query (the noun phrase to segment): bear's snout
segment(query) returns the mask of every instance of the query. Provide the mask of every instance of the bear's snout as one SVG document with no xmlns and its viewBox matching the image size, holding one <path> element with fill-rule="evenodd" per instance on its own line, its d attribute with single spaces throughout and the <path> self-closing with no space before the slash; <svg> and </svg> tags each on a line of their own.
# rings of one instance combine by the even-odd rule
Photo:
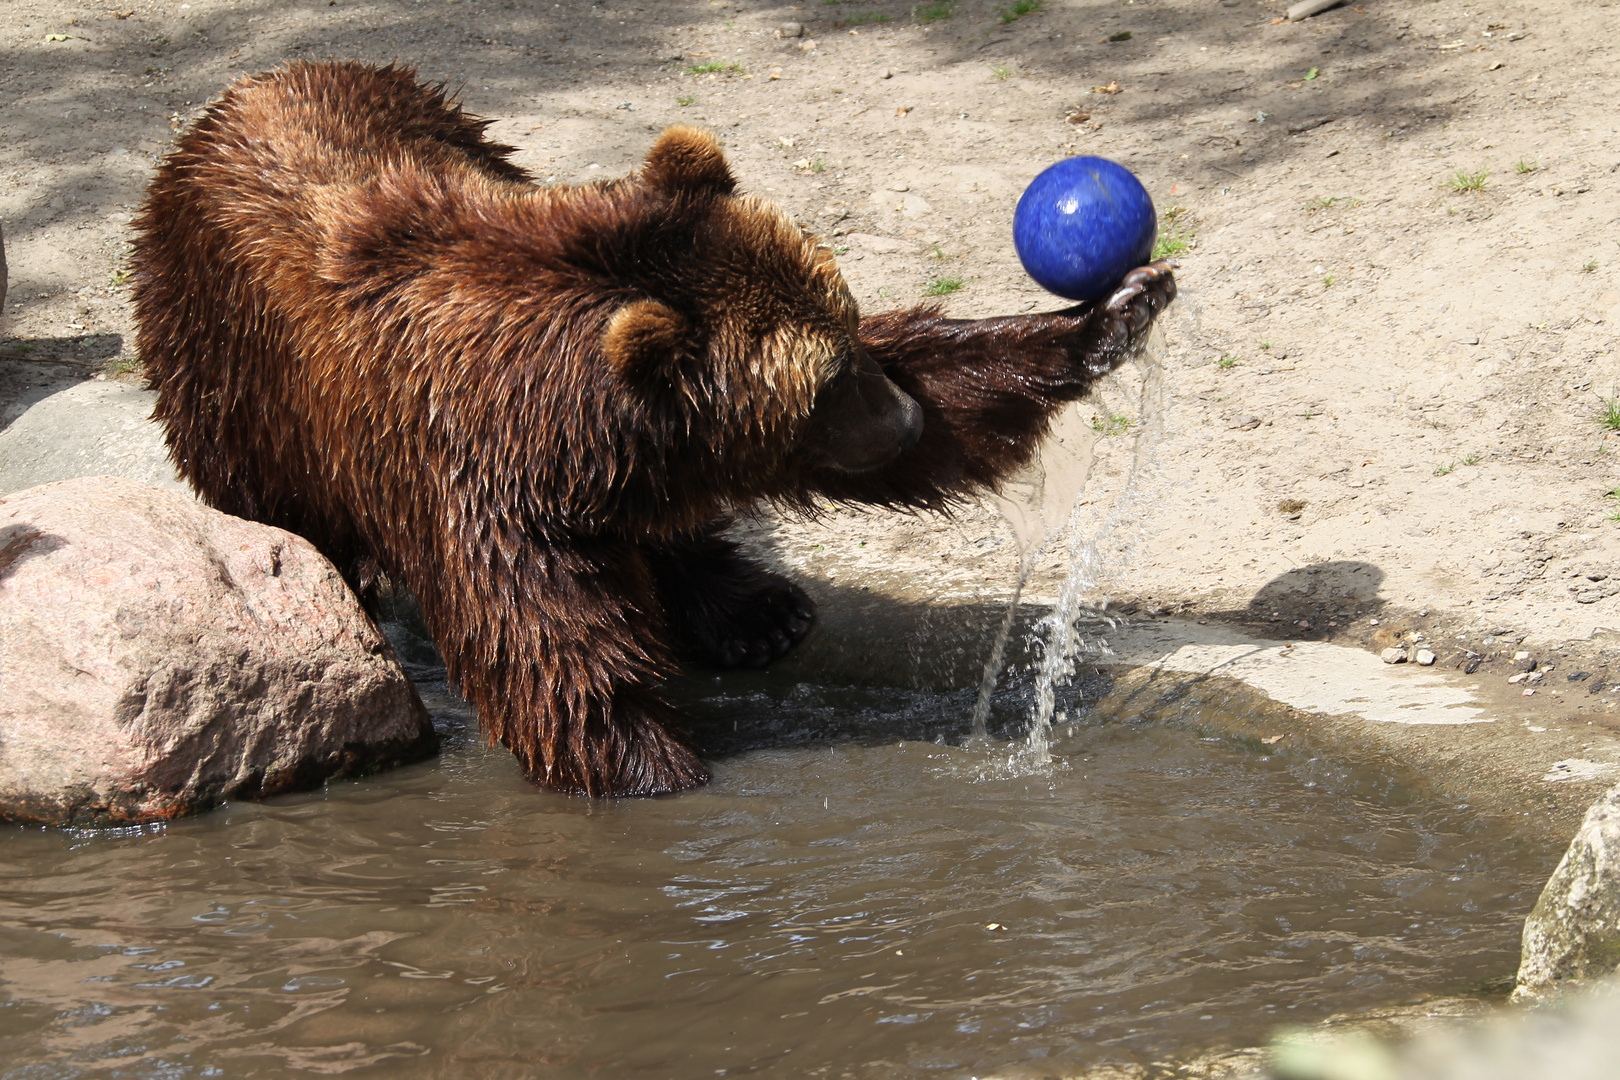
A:
<svg viewBox="0 0 1620 1080">
<path fill-rule="evenodd" d="M 869 356 L 862 354 L 855 365 L 826 387 L 818 399 L 803 448 L 813 463 L 845 472 L 865 472 L 886 465 L 919 441 L 923 428 L 923 411 L 917 402 L 889 379 Z"/>
</svg>

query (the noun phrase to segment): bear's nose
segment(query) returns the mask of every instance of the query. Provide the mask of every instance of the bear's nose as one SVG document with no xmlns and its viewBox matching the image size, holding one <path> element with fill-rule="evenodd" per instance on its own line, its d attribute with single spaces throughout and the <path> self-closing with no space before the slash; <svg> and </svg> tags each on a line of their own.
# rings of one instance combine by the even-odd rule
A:
<svg viewBox="0 0 1620 1080">
<path fill-rule="evenodd" d="M 917 444 L 923 432 L 923 412 L 916 400 L 896 388 L 896 394 L 900 400 L 896 412 L 897 440 L 901 453 Z"/>
</svg>

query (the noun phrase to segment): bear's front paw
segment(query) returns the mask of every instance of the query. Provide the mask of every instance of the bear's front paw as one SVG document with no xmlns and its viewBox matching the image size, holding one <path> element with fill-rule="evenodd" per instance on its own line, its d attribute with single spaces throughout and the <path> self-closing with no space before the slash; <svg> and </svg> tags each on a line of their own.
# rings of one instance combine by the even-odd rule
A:
<svg viewBox="0 0 1620 1080">
<path fill-rule="evenodd" d="M 725 668 L 765 666 L 787 652 L 805 636 L 814 620 L 815 605 L 797 585 L 742 556 L 737 544 L 724 538 L 718 525 L 705 533 L 647 551 L 671 633 L 684 657 L 701 664 Z"/>
<path fill-rule="evenodd" d="M 762 668 L 786 653 L 807 634 L 815 618 L 815 606 L 806 593 L 790 580 L 759 570 L 747 584 L 728 591 L 725 596 L 711 596 L 687 621 L 685 637 L 690 654 L 700 663 L 725 668 L 749 667 Z"/>
<path fill-rule="evenodd" d="M 1175 299 L 1174 263 L 1166 260 L 1132 270 L 1108 297 L 1089 308 L 1084 315 L 1080 342 L 1076 345 L 1077 358 L 1087 375 L 1096 378 L 1107 374 L 1125 360 L 1144 340 L 1154 320 Z"/>
</svg>

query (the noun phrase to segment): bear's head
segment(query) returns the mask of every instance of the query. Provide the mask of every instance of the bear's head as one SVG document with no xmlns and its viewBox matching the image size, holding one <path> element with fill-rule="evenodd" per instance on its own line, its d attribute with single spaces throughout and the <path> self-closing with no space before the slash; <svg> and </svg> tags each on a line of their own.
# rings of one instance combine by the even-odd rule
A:
<svg viewBox="0 0 1620 1080">
<path fill-rule="evenodd" d="M 868 471 L 888 463 L 919 439 L 922 409 L 884 374 L 859 343 L 857 306 L 827 246 L 798 227 L 779 206 L 739 192 L 716 139 L 706 131 L 677 127 L 666 131 L 649 153 L 637 178 L 620 190 L 650 205 L 626 262 L 634 293 L 617 304 L 606 323 L 601 348 L 618 375 L 650 394 L 677 394 L 716 454 L 757 480 L 765 473 L 808 470 Z"/>
</svg>

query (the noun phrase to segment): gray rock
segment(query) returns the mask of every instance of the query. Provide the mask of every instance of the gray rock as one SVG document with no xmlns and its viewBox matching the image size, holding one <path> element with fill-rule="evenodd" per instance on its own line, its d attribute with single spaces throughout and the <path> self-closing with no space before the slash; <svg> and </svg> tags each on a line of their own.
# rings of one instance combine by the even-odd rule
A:
<svg viewBox="0 0 1620 1080">
<path fill-rule="evenodd" d="M 265 796 L 433 755 L 438 742 L 421 703 L 386 642 L 331 564 L 305 540 L 284 531 L 230 517 L 182 495 L 119 478 L 102 476 L 46 485 L 0 499 L 0 801 L 0 820 L 64 823 L 141 822 L 199 811 L 228 798 Z"/>
<path fill-rule="evenodd" d="M 780 36 L 784 38 L 799 38 L 803 33 L 803 24 L 796 22 L 784 22 L 779 28 Z"/>
<path fill-rule="evenodd" d="M 1394 647 L 1384 648 L 1380 654 L 1381 660 L 1386 664 L 1401 664 L 1407 662 L 1408 657 L 1405 649 Z"/>
<path fill-rule="evenodd" d="M 1428 649 L 1421 649 L 1417 652 L 1416 659 L 1417 664 L 1421 666 L 1432 666 L 1436 661 L 1436 654 Z"/>
<path fill-rule="evenodd" d="M 1620 786 L 1611 789 L 1590 808 L 1581 827 L 1526 920 L 1523 930 L 1521 960 L 1513 1000 L 1519 1002 L 1541 1001 L 1574 984 L 1610 975 L 1620 968 Z"/>
<path fill-rule="evenodd" d="M 900 208 L 903 215 L 908 218 L 916 218 L 930 213 L 932 209 L 931 205 L 919 195 L 913 193 L 903 196 Z"/>
<path fill-rule="evenodd" d="M 189 490 L 178 478 L 166 452 L 161 429 L 150 419 L 155 393 L 121 381 L 83 381 L 32 403 L 0 433 L 0 496 L 46 483 L 86 476 L 120 476 L 181 492 Z"/>
</svg>

